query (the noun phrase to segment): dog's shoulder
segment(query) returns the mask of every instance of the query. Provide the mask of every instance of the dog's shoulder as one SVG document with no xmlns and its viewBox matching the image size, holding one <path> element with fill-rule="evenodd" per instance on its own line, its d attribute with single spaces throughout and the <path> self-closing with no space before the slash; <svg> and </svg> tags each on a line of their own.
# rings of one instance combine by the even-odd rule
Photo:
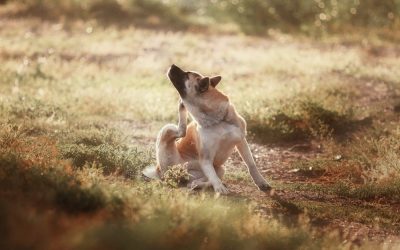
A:
<svg viewBox="0 0 400 250">
<path fill-rule="evenodd" d="M 247 125 L 245 120 L 237 111 L 235 107 L 231 102 L 230 104 L 227 113 L 223 121 L 237 126 L 244 132 L 246 132 L 246 127 Z"/>
</svg>

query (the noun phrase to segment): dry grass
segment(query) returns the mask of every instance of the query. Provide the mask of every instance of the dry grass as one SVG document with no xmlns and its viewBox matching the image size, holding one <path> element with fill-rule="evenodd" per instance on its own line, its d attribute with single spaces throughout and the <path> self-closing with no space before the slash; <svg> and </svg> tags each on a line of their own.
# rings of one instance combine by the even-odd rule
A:
<svg viewBox="0 0 400 250">
<path fill-rule="evenodd" d="M 396 208 L 392 203 L 399 200 L 399 133 L 397 104 L 400 93 L 400 63 L 398 45 L 371 33 L 367 40 L 358 34 L 333 35 L 319 40 L 273 32 L 266 38 L 244 36 L 236 33 L 201 33 L 144 29 L 137 26 L 116 27 L 99 23 L 97 19 L 45 20 L 32 17 L 17 18 L 4 14 L 7 8 L 16 8 L 13 3 L 1 8 L 2 28 L 0 32 L 0 146 L 0 225 L 8 234 L 0 234 L 1 248 L 5 249 L 22 247 L 42 249 L 77 248 L 82 249 L 128 249 L 133 245 L 144 248 L 187 249 L 196 246 L 213 249 L 317 249 L 324 248 L 375 247 L 375 243 L 348 241 L 331 228 L 324 234 L 307 217 L 363 223 L 372 227 L 377 217 L 382 228 L 400 229 Z M 317 157 L 306 158 L 291 165 L 305 181 L 297 184 L 274 180 L 278 192 L 289 190 L 294 198 L 285 203 L 266 198 L 259 199 L 253 185 L 247 197 L 215 197 L 211 192 L 190 193 L 184 188 L 171 189 L 160 183 L 147 183 L 140 179 L 140 169 L 154 162 L 153 142 L 158 129 L 167 122 L 176 122 L 178 95 L 166 78 L 165 71 L 172 63 L 210 75 L 220 73 L 224 79 L 219 86 L 247 119 L 252 140 L 269 146 L 305 142 L 318 149 Z M 251 184 L 245 171 L 231 167 L 226 181 L 245 190 Z M 322 201 L 306 200 L 297 193 L 302 191 L 329 197 Z M 288 210 L 292 205 L 303 216 L 297 217 Z M 21 240 L 28 230 L 33 233 Z M 360 207 L 360 201 L 371 202 Z M 308 186 L 315 181 L 320 186 Z M 361 218 L 364 213 L 371 218 Z"/>
</svg>

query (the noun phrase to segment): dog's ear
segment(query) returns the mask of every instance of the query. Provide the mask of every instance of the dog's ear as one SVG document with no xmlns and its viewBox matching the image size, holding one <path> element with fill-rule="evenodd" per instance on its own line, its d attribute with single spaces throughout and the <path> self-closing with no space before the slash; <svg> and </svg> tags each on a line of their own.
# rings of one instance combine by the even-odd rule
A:
<svg viewBox="0 0 400 250">
<path fill-rule="evenodd" d="M 219 76 L 214 76 L 210 78 L 210 84 L 214 87 L 221 81 L 222 77 L 218 75 Z"/>
<path fill-rule="evenodd" d="M 208 90 L 210 82 L 210 78 L 209 77 L 206 77 L 202 78 L 199 82 L 198 89 L 200 92 L 204 92 L 204 91 Z"/>
</svg>

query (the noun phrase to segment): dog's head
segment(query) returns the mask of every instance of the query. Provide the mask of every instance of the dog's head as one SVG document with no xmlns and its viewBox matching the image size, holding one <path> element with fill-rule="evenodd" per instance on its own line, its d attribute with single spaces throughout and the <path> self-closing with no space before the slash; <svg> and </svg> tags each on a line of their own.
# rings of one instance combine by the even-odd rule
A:
<svg viewBox="0 0 400 250">
<path fill-rule="evenodd" d="M 229 98 L 214 87 L 221 81 L 221 76 L 206 77 L 196 72 L 190 71 L 184 71 L 175 65 L 172 65 L 168 72 L 168 77 L 178 91 L 185 106 L 196 122 L 202 126 L 209 126 L 214 125 L 223 120 L 227 113 L 230 104 L 229 102 Z"/>
<path fill-rule="evenodd" d="M 178 91 L 182 99 L 200 97 L 198 96 L 206 93 L 211 89 L 215 88 L 217 84 L 222 80 L 221 76 L 206 77 L 196 72 L 190 71 L 184 71 L 177 66 L 173 64 L 168 71 L 168 76 L 170 80 Z"/>
</svg>

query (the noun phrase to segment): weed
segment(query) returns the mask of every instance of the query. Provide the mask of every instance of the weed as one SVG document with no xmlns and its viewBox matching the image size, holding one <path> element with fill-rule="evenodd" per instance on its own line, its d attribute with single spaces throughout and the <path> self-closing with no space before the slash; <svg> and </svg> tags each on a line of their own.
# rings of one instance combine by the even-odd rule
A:
<svg viewBox="0 0 400 250">
<path fill-rule="evenodd" d="M 60 152 L 62 157 L 66 159 L 72 159 L 74 166 L 80 168 L 87 164 L 96 163 L 98 167 L 103 168 L 104 174 L 119 173 L 128 178 L 135 179 L 140 176 L 140 172 L 143 168 L 151 163 L 152 158 L 150 152 L 145 152 L 141 151 L 137 148 L 129 148 L 125 146 L 114 146 L 107 144 L 101 144 L 97 146 L 91 146 L 80 144 L 68 144 L 60 146 Z"/>
<path fill-rule="evenodd" d="M 183 165 L 176 165 L 172 166 L 164 173 L 163 178 L 164 182 L 169 186 L 175 188 L 182 184 L 185 184 L 189 179 L 189 174 L 187 171 L 187 167 Z"/>
</svg>

